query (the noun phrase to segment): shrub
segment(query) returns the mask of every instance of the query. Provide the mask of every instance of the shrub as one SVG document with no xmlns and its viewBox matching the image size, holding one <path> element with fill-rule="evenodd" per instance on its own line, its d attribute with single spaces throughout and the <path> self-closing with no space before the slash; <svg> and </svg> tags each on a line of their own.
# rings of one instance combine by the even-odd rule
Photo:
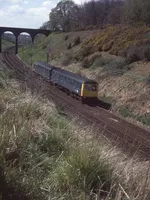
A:
<svg viewBox="0 0 150 200">
<path fill-rule="evenodd" d="M 129 46 L 129 47 L 125 49 L 121 52 L 122 56 L 126 56 L 128 61 L 128 63 L 137 62 L 135 61 L 144 60 L 148 60 L 149 62 L 150 58 L 150 49 L 149 45 L 145 45 L 137 44 L 133 46 Z"/>
<path fill-rule="evenodd" d="M 3 72 L 1 70 L 0 72 L 0 89 L 3 88 L 4 89 L 7 84 L 7 79 L 6 81 L 7 78 Z"/>
<path fill-rule="evenodd" d="M 140 116 L 136 119 L 139 119 L 137 120 L 148 126 L 150 126 L 150 114 L 146 114 L 142 116 Z"/>
<path fill-rule="evenodd" d="M 93 68 L 102 67 L 106 64 L 106 61 L 103 56 L 96 58 L 91 67 Z"/>
<path fill-rule="evenodd" d="M 80 44 L 81 42 L 80 37 L 78 36 L 76 37 L 75 37 L 73 42 L 73 46 L 76 46 Z"/>
<path fill-rule="evenodd" d="M 102 55 L 98 52 L 95 53 L 90 56 L 89 57 L 90 66 L 94 65 L 92 64 L 97 62 L 96 61 L 96 60 L 100 60 L 102 57 Z"/>
<path fill-rule="evenodd" d="M 67 46 L 67 48 L 68 50 L 72 48 L 72 44 L 70 42 Z"/>
<path fill-rule="evenodd" d="M 127 65 L 128 63 L 127 59 L 123 58 L 122 58 L 118 60 L 114 60 L 110 63 L 111 75 L 118 76 L 118 75 L 122 75 L 131 69 L 132 66 L 131 65 L 129 66 Z"/>
<path fill-rule="evenodd" d="M 120 115 L 126 118 L 129 117 L 135 118 L 134 114 L 130 111 L 128 107 L 122 107 L 119 109 L 119 113 L 122 114 Z"/>
<path fill-rule="evenodd" d="M 128 66 L 127 68 L 125 67 L 127 63 L 126 59 L 121 58 L 116 60 L 117 59 L 113 59 L 108 57 L 109 58 L 102 56 L 100 56 L 96 58 L 91 66 L 92 68 L 96 68 L 99 67 L 103 68 L 103 71 L 107 72 L 107 75 L 115 76 L 122 75 L 127 71 L 131 69 Z"/>
<path fill-rule="evenodd" d="M 62 65 L 66 66 L 70 64 L 73 58 L 72 52 L 66 52 L 63 56 L 61 61 Z"/>
<path fill-rule="evenodd" d="M 101 58 L 102 57 L 101 53 L 97 52 L 93 53 L 93 54 L 89 56 L 89 59 L 91 63 L 92 65 L 93 63 L 97 58 Z"/>
<path fill-rule="evenodd" d="M 135 62 L 140 60 L 139 49 L 135 46 L 130 49 L 129 50 L 127 54 L 127 59 L 129 64 L 130 63 Z"/>
<path fill-rule="evenodd" d="M 89 44 L 87 45 L 82 46 L 82 47 L 79 52 L 78 55 L 79 60 L 81 60 L 86 57 L 93 53 L 94 52 L 93 45 Z"/>
<path fill-rule="evenodd" d="M 6 108 L 5 107 L 4 103 L 0 102 L 0 114 L 4 112 Z"/>
<path fill-rule="evenodd" d="M 83 68 L 89 68 L 90 66 L 88 58 L 87 57 L 83 59 L 82 64 Z"/>
<path fill-rule="evenodd" d="M 65 35 L 64 38 L 65 41 L 68 40 L 69 36 L 67 35 Z"/>
<path fill-rule="evenodd" d="M 112 47 L 114 43 L 114 41 L 112 40 L 110 41 L 104 45 L 103 44 L 102 50 L 105 51 L 109 51 Z"/>
<path fill-rule="evenodd" d="M 98 52 L 97 52 L 93 54 L 88 57 L 85 57 L 82 62 L 82 66 L 85 68 L 90 68 L 93 64 L 95 60 L 99 57 L 101 57 L 101 54 Z"/>
<path fill-rule="evenodd" d="M 147 83 L 145 84 L 149 84 L 150 82 L 150 74 L 145 77 L 143 77 L 142 76 L 141 81 Z"/>
<path fill-rule="evenodd" d="M 150 61 L 150 47 L 149 46 L 144 48 L 144 53 L 143 51 L 144 55 L 144 58 L 149 61 Z"/>
<path fill-rule="evenodd" d="M 46 49 L 47 47 L 47 45 L 45 43 L 42 47 L 42 49 Z"/>
</svg>

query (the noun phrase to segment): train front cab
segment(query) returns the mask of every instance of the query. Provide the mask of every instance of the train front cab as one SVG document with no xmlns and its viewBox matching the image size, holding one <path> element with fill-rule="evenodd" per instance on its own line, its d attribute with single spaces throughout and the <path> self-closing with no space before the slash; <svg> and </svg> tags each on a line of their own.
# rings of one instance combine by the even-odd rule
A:
<svg viewBox="0 0 150 200">
<path fill-rule="evenodd" d="M 93 81 L 94 82 L 86 82 L 82 83 L 81 94 L 82 99 L 84 99 L 90 101 L 91 101 L 97 98 L 98 92 L 98 85 L 97 83 Z"/>
</svg>

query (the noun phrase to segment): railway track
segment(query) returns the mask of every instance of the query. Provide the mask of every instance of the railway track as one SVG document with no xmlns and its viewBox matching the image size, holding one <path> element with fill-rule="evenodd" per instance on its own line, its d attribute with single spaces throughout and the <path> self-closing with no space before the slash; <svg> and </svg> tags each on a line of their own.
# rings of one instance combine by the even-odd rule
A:
<svg viewBox="0 0 150 200">
<path fill-rule="evenodd" d="M 13 54 L 7 52 L 2 54 L 3 61 L 5 62 L 7 66 L 16 71 L 16 75 L 19 80 L 22 81 L 34 92 L 40 91 L 41 96 L 52 100 L 59 106 L 63 107 L 64 110 L 72 116 L 77 116 L 81 119 L 87 124 L 93 125 L 93 130 L 97 137 L 100 135 L 102 135 L 106 138 L 112 143 L 125 151 L 129 154 L 133 155 L 134 153 L 139 154 L 142 158 L 150 160 L 150 134 L 149 130 L 143 129 L 130 123 L 108 111 L 102 108 L 97 105 L 94 107 L 89 106 L 91 105 L 82 104 L 78 101 L 67 95 L 63 92 L 59 90 L 55 87 L 50 85 L 49 83 L 44 80 L 27 66 L 17 57 Z"/>
</svg>

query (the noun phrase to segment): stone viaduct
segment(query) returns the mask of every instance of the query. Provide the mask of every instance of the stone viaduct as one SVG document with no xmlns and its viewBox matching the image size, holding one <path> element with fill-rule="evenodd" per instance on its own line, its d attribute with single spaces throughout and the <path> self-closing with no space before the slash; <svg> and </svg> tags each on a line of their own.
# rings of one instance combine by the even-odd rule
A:
<svg viewBox="0 0 150 200">
<path fill-rule="evenodd" d="M 35 36 L 38 34 L 42 34 L 46 36 L 46 37 L 52 32 L 49 30 L 37 29 L 23 28 L 7 27 L 0 27 L 0 54 L 2 51 L 2 36 L 4 33 L 8 31 L 13 33 L 16 39 L 15 46 L 15 52 L 17 55 L 18 51 L 18 37 L 21 33 L 25 32 L 29 34 L 31 36 L 32 42 L 33 44 Z"/>
</svg>

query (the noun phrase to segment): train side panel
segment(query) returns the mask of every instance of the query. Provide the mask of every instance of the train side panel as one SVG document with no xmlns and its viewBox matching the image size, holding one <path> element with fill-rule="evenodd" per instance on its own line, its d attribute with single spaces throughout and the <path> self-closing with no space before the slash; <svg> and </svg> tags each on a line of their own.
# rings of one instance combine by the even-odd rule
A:
<svg viewBox="0 0 150 200">
<path fill-rule="evenodd" d="M 40 75 L 50 81 L 51 74 L 51 70 L 53 69 L 45 67 L 44 67 L 38 64 L 36 64 L 34 65 L 36 73 L 40 74 Z"/>
<path fill-rule="evenodd" d="M 63 70 L 60 69 L 56 67 L 54 67 L 46 63 L 39 61 L 35 63 L 35 71 L 47 80 L 57 85 L 59 85 L 59 87 L 63 88 L 71 93 L 73 93 L 83 98 L 91 98 L 89 99 L 96 98 L 97 96 L 98 90 L 98 86 L 97 82 L 83 77 L 79 77 L 79 76 L 70 72 Z"/>
<path fill-rule="evenodd" d="M 63 87 L 64 88 L 65 88 L 71 92 L 76 94 L 80 96 L 81 96 L 81 91 L 82 83 L 70 77 L 65 75 L 66 74 L 61 73 L 61 71 L 53 70 L 52 73 L 51 77 L 51 81 L 56 84 Z"/>
</svg>

